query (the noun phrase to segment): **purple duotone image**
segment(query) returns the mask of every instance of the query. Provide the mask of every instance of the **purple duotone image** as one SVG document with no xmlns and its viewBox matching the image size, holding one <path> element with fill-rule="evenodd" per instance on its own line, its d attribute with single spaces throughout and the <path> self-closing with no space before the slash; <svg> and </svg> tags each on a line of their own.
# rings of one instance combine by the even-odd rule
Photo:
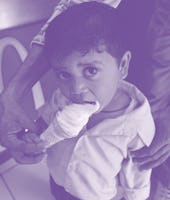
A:
<svg viewBox="0 0 170 200">
<path fill-rule="evenodd" d="M 170 34 L 170 2 L 166 0 L 139 0 L 85 1 L 77 0 L 63 1 L 57 3 L 53 13 L 46 23 L 40 22 L 16 28 L 1 31 L 2 35 L 0 39 L 0 54 L 7 41 L 2 39 L 10 34 L 30 48 L 27 58 L 21 63 L 16 54 L 11 55 L 11 49 L 6 49 L 12 59 L 7 56 L 3 58 L 2 64 L 7 70 L 2 71 L 0 83 L 4 83 L 1 99 L 0 116 L 0 142 L 6 149 L 0 153 L 0 162 L 2 166 L 12 158 L 18 163 L 23 164 L 26 168 L 31 166 L 32 171 L 39 165 L 43 165 L 46 175 L 46 186 L 42 186 L 40 180 L 35 187 L 44 189 L 44 194 L 48 192 L 49 196 L 42 195 L 39 199 L 60 200 L 147 200 L 161 200 L 170 199 L 170 164 L 169 157 L 170 153 L 169 112 L 169 77 L 170 73 L 169 66 L 170 56 L 169 52 Z M 6 174 L 0 171 L 0 181 L 7 186 L 10 193 L 9 199 L 21 199 L 11 188 Z M 29 194 L 36 194 L 31 188 L 26 187 Z M 33 85 L 38 81 L 38 89 L 32 89 Z M 18 66 L 23 67 L 9 69 L 14 63 Z M 21 176 L 18 172 L 14 177 L 19 180 Z M 18 45 L 10 39 L 12 46 Z M 39 175 L 43 177 L 43 171 L 39 170 Z"/>
</svg>

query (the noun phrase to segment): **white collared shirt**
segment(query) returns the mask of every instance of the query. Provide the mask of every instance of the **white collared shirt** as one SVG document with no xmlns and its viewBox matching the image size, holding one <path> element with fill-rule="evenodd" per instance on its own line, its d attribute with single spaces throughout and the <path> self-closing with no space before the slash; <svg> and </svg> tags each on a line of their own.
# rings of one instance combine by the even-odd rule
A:
<svg viewBox="0 0 170 200">
<path fill-rule="evenodd" d="M 55 7 L 53 12 L 49 19 L 47 21 L 42 27 L 38 34 L 34 37 L 31 43 L 31 44 L 35 44 L 44 45 L 45 41 L 45 34 L 46 30 L 48 27 L 50 23 L 54 18 L 60 14 L 65 10 L 72 5 L 77 4 L 83 3 L 85 2 L 89 2 L 92 0 L 60 0 Z M 106 4 L 107 4 L 112 7 L 117 8 L 120 3 L 123 0 L 95 0 L 96 2 L 100 2 Z"/>
<path fill-rule="evenodd" d="M 149 146 L 154 136 L 155 129 L 148 101 L 142 93 L 133 85 L 123 81 L 120 88 L 129 96 L 131 100 L 123 115 L 115 118 L 108 118 L 91 128 L 85 131 L 77 137 L 69 139 L 66 139 L 51 147 L 48 151 L 48 158 L 47 160 L 50 173 L 56 183 L 57 184 L 62 186 L 70 193 L 80 199 L 87 200 L 109 200 L 115 197 L 117 192 L 118 187 L 121 187 L 124 197 L 129 200 L 144 200 L 149 196 L 150 188 L 150 180 L 151 170 L 140 171 L 137 166 L 132 160 L 129 152 L 135 150 L 142 148 L 144 146 Z"/>
</svg>

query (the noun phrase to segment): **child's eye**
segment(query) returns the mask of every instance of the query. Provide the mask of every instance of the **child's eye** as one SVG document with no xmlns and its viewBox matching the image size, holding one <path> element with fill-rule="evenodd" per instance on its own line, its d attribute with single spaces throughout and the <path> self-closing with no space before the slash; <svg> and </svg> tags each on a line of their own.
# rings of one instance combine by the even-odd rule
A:
<svg viewBox="0 0 170 200">
<path fill-rule="evenodd" d="M 58 78 L 62 80 L 67 80 L 71 78 L 71 74 L 67 72 L 61 71 L 63 72 L 58 72 L 57 75 Z"/>
<path fill-rule="evenodd" d="M 84 70 L 84 72 L 85 76 L 89 77 L 93 77 L 94 76 L 98 73 L 98 69 L 96 67 L 90 66 L 88 68 L 87 66 Z"/>
</svg>

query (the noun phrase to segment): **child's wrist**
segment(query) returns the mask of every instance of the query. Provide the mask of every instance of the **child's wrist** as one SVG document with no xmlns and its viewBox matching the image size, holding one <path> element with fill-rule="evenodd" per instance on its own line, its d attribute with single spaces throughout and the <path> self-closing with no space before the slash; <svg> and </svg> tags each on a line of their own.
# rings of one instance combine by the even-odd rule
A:
<svg viewBox="0 0 170 200">
<path fill-rule="evenodd" d="M 52 124 L 41 134 L 40 139 L 41 139 L 46 142 L 46 148 L 48 148 L 62 140 L 65 139 L 61 134 L 58 134 L 62 132 L 61 128 L 59 126 L 55 126 L 55 130 L 54 127 Z"/>
</svg>

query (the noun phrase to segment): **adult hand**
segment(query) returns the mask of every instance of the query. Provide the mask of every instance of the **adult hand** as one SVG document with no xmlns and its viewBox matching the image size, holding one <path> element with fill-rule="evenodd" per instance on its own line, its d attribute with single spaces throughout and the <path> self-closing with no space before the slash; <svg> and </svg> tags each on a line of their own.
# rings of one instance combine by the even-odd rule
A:
<svg viewBox="0 0 170 200">
<path fill-rule="evenodd" d="M 10 152 L 12 156 L 18 163 L 23 164 L 34 164 L 39 162 L 44 158 L 45 154 L 45 143 L 41 140 L 40 139 L 36 134 L 31 133 L 27 133 L 22 135 L 22 139 L 23 145 L 25 142 L 25 145 L 23 147 L 22 145 L 20 146 L 21 148 L 17 150 L 13 151 L 10 151 Z"/>
<path fill-rule="evenodd" d="M 155 119 L 156 130 L 155 137 L 152 143 L 149 147 L 145 147 L 140 150 L 136 151 L 137 152 L 132 152 L 133 160 L 139 164 L 140 169 L 149 169 L 154 168 L 162 164 L 167 160 L 170 155 L 170 122 L 169 124 L 170 118 L 169 113 L 165 111 L 162 112 L 164 113 L 159 113 L 159 118 Z"/>
<path fill-rule="evenodd" d="M 14 101 L 10 101 L 10 99 L 6 98 L 6 102 L 3 97 L 1 106 L 3 104 L 1 111 L 0 130 L 0 141 L 2 146 L 6 147 L 11 154 L 17 162 L 25 164 L 37 163 L 38 162 L 43 158 L 45 145 L 43 141 L 38 138 L 40 137 L 36 136 L 35 136 L 33 141 L 31 142 L 27 140 L 24 139 L 26 138 L 19 137 L 18 132 L 24 132 L 25 127 L 26 128 L 35 133 L 37 132 L 37 129 L 33 121 L 29 119 L 19 105 Z"/>
</svg>

